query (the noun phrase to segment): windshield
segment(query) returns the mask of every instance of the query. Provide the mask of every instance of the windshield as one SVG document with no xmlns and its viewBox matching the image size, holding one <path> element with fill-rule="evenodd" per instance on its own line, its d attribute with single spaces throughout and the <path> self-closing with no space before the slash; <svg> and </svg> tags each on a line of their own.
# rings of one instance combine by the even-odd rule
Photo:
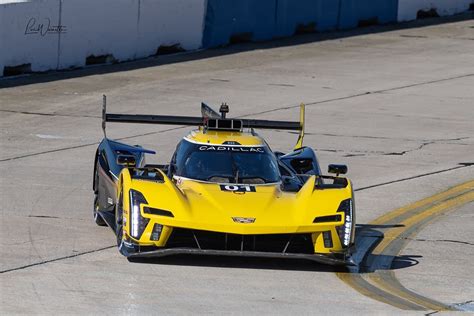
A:
<svg viewBox="0 0 474 316">
<path fill-rule="evenodd" d="M 183 140 L 178 147 L 175 158 L 175 174 L 181 176 L 192 179 L 214 182 L 256 184 L 274 183 L 280 181 L 280 175 L 276 159 L 272 152 L 265 146 L 254 147 L 242 146 L 211 145 L 195 144 Z"/>
</svg>

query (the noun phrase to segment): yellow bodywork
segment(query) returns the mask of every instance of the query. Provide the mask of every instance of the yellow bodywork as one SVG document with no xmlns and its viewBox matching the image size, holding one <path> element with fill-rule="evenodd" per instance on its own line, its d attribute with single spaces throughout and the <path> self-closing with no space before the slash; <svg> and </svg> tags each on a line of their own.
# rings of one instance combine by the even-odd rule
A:
<svg viewBox="0 0 474 316">
<path fill-rule="evenodd" d="M 171 179 L 159 169 L 155 171 L 161 173 L 164 181 L 156 181 L 137 179 L 132 179 L 129 169 L 124 168 L 120 174 L 118 186 L 118 196 L 123 192 L 123 228 L 124 236 L 135 243 L 145 246 L 165 247 L 173 228 L 182 228 L 245 235 L 274 234 L 311 233 L 315 252 L 325 254 L 344 251 L 335 227 L 344 225 L 345 216 L 343 212 L 337 212 L 341 201 L 352 198 L 352 190 L 350 180 L 345 188 L 318 189 L 315 185 L 317 176 L 311 176 L 298 192 L 282 192 L 280 183 L 255 185 L 255 192 L 232 192 L 220 190 L 222 183 L 205 182 L 178 177 Z M 186 136 L 187 140 L 203 144 L 220 145 L 229 141 L 236 141 L 242 145 L 261 146 L 266 143 L 257 135 L 232 132 L 195 130 Z M 150 220 L 139 240 L 130 237 L 130 188 L 139 192 L 145 197 L 148 204 L 141 204 L 140 209 L 141 216 Z M 144 213 L 143 208 L 147 206 L 171 212 L 174 217 L 155 215 Z M 313 223 L 315 217 L 334 215 L 340 214 L 341 221 L 335 222 Z M 150 238 L 154 224 L 164 225 L 159 241 L 151 241 Z M 333 244 L 331 248 L 325 248 L 322 233 L 329 230 L 332 235 Z M 241 223 L 233 221 L 234 217 L 255 219 L 254 223 Z"/>
<path fill-rule="evenodd" d="M 164 247 L 174 227 L 245 235 L 266 234 L 312 233 L 315 253 L 326 253 L 343 251 L 335 227 L 344 224 L 344 213 L 337 212 L 340 202 L 352 197 L 350 182 L 345 189 L 337 189 L 319 190 L 315 189 L 315 176 L 312 176 L 298 193 L 282 192 L 279 185 L 256 185 L 256 192 L 239 193 L 222 191 L 218 183 L 205 183 L 192 180 L 180 180 L 178 185 L 164 174 L 164 183 L 132 179 L 127 168 L 121 174 L 119 187 L 123 187 L 124 233 L 130 237 L 130 221 L 127 217 L 130 213 L 129 189 L 133 189 L 142 193 L 149 204 L 141 204 L 140 211 L 142 217 L 149 218 L 150 221 L 140 239 L 134 241 L 142 245 L 154 245 L 160 247 Z M 338 222 L 320 223 L 312 223 L 316 216 L 336 215 L 340 214 L 342 220 Z M 145 214 L 142 209 L 147 206 L 172 212 L 174 217 Z M 149 241 L 154 223 L 163 225 L 160 241 Z M 333 248 L 325 248 L 322 237 L 322 231 L 332 231 Z M 255 218 L 255 222 L 246 224 L 233 222 L 233 217 Z"/>
<path fill-rule="evenodd" d="M 220 131 L 208 131 L 207 130 L 205 134 L 202 130 L 196 130 L 190 132 L 186 137 L 187 140 L 192 142 L 209 145 L 221 145 L 226 142 L 233 141 L 238 141 L 239 144 L 247 146 L 260 146 L 265 144 L 264 140 L 260 137 L 255 135 L 238 132 Z"/>
</svg>

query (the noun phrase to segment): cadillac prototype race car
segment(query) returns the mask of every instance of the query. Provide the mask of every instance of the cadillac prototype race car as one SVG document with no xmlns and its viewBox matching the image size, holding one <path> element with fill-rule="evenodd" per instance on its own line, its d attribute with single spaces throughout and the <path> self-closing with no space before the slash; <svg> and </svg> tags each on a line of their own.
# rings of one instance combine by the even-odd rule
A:
<svg viewBox="0 0 474 316">
<path fill-rule="evenodd" d="M 145 155 L 156 153 L 137 145 L 132 146 L 104 137 L 96 152 L 94 168 L 93 187 L 95 196 L 93 213 L 96 224 L 110 226 L 116 234 L 119 251 L 130 259 L 140 257 L 158 257 L 176 254 L 189 254 L 309 259 L 317 262 L 338 265 L 352 264 L 351 254 L 354 247 L 355 210 L 351 181 L 338 175 L 347 173 L 346 165 L 329 165 L 328 171 L 336 176 L 322 175 L 315 152 L 310 148 L 303 146 L 304 128 L 304 105 L 300 105 L 300 122 L 225 118 L 230 108 L 224 103 L 220 108 L 220 114 L 202 103 L 201 117 L 115 114 L 106 113 L 106 104 L 104 95 L 102 127 L 105 135 L 106 122 L 158 124 L 192 126 L 197 127 L 180 140 L 168 165 L 145 164 Z M 256 133 L 254 129 L 299 130 L 299 138 L 294 149 L 290 153 L 273 152 L 263 138 Z"/>
</svg>

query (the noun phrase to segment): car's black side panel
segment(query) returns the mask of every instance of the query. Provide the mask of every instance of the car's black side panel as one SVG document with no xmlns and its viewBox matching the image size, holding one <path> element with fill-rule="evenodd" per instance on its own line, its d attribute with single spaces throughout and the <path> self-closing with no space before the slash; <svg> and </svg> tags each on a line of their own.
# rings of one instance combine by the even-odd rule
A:
<svg viewBox="0 0 474 316">
<path fill-rule="evenodd" d="M 136 146 L 132 146 L 104 138 L 99 145 L 96 155 L 96 162 L 94 175 L 97 174 L 97 179 L 94 179 L 94 188 L 98 193 L 100 210 L 105 211 L 114 205 L 116 200 L 118 178 L 124 166 L 117 164 L 117 156 L 122 154 L 135 156 L 138 167 L 144 165 L 145 161 L 144 153 L 154 154 L 155 152 Z"/>
</svg>

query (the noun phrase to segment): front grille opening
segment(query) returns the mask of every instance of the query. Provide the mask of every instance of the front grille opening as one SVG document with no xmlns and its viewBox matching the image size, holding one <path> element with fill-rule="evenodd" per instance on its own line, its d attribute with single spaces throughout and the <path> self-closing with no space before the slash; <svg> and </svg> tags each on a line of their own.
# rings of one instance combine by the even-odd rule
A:
<svg viewBox="0 0 474 316">
<path fill-rule="evenodd" d="M 312 241 L 311 234 L 277 234 L 255 235 L 248 235 L 230 234 L 186 229 L 174 228 L 169 240 L 166 245 L 167 248 L 190 248 L 208 250 L 250 251 L 263 252 L 286 253 L 291 253 L 314 254 L 314 246 Z"/>
<path fill-rule="evenodd" d="M 324 233 L 323 231 L 323 235 L 324 247 L 327 248 L 332 248 L 333 246 L 333 242 L 332 238 L 331 233 L 330 231 L 325 231 Z"/>
</svg>

